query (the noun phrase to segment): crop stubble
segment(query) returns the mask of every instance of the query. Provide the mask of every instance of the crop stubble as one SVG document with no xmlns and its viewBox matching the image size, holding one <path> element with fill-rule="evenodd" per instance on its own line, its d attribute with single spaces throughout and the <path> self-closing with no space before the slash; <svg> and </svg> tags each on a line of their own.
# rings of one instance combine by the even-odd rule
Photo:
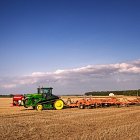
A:
<svg viewBox="0 0 140 140">
<path fill-rule="evenodd" d="M 1 140 L 21 140 L 25 139 L 30 140 L 34 139 L 35 140 L 59 140 L 57 139 L 66 140 L 105 140 L 140 140 L 140 106 L 126 107 L 118 108 L 114 107 L 112 108 L 108 108 L 86 109 L 82 110 L 74 108 L 75 109 L 52 110 L 45 110 L 41 112 L 36 112 L 38 111 L 30 109 L 26 109 L 23 107 L 10 107 L 10 103 L 13 99 L 8 99 L 0 98 L 0 136 Z"/>
</svg>

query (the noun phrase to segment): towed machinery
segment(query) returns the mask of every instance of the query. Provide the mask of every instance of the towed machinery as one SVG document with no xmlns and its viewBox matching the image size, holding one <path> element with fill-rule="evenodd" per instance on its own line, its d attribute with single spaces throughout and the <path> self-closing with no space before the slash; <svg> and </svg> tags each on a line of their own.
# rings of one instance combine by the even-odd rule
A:
<svg viewBox="0 0 140 140">
<path fill-rule="evenodd" d="M 136 97 L 138 98 L 131 100 L 126 99 L 128 98 L 124 98 L 120 99 L 116 97 L 110 97 L 108 98 L 101 99 L 99 98 L 86 98 L 80 99 L 74 102 L 72 102 L 70 98 L 68 98 L 67 103 L 67 105 L 71 108 L 79 107 L 77 108 L 82 109 L 86 108 L 91 109 L 89 108 L 103 107 L 115 106 L 119 107 L 122 106 L 126 106 L 128 107 L 130 105 L 140 105 L 140 98 Z"/>
<path fill-rule="evenodd" d="M 39 110 L 48 109 L 53 109 L 60 110 L 64 107 L 64 103 L 63 100 L 62 100 L 57 96 L 52 94 L 52 89 L 54 89 L 50 87 L 46 88 L 42 87 L 43 88 L 38 88 L 37 91 L 39 92 L 32 94 L 26 94 L 23 96 L 24 95 L 19 95 L 17 99 L 16 96 L 16 94 L 13 98 L 13 105 L 15 105 L 14 102 L 22 102 L 24 107 L 26 108 L 31 107 L 34 109 L 38 110 L 39 112 Z"/>
</svg>

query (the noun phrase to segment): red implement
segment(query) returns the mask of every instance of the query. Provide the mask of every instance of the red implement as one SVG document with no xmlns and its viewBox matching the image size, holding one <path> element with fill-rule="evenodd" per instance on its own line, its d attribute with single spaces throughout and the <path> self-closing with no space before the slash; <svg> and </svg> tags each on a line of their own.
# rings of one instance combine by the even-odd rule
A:
<svg viewBox="0 0 140 140">
<path fill-rule="evenodd" d="M 24 96 L 22 95 L 14 95 L 13 100 L 13 104 L 12 102 L 13 106 L 19 106 L 23 105 L 22 102 L 24 98 Z"/>
</svg>

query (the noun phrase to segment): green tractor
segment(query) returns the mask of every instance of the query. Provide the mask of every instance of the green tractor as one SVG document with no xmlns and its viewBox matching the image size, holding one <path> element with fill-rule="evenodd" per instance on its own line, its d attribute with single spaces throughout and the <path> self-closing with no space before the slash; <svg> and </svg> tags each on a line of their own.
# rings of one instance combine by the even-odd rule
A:
<svg viewBox="0 0 140 140">
<path fill-rule="evenodd" d="M 32 108 L 37 110 L 40 111 L 44 109 L 54 109 L 58 110 L 63 109 L 64 105 L 63 99 L 62 101 L 58 96 L 52 94 L 52 89 L 54 88 L 48 87 L 50 88 L 45 88 L 43 87 L 41 88 L 36 89 L 38 90 L 38 93 L 30 94 L 25 94 L 24 97 L 24 101 L 23 99 L 24 106 L 25 108 L 32 107 Z"/>
</svg>

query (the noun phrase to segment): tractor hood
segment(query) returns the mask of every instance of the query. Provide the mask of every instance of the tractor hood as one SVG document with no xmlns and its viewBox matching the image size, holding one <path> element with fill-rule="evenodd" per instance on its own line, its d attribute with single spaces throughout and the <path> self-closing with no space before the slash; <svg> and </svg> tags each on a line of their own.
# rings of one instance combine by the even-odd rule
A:
<svg viewBox="0 0 140 140">
<path fill-rule="evenodd" d="M 34 93 L 32 94 L 25 94 L 24 97 L 27 98 L 32 98 L 37 99 L 42 97 L 42 94 Z"/>
</svg>

